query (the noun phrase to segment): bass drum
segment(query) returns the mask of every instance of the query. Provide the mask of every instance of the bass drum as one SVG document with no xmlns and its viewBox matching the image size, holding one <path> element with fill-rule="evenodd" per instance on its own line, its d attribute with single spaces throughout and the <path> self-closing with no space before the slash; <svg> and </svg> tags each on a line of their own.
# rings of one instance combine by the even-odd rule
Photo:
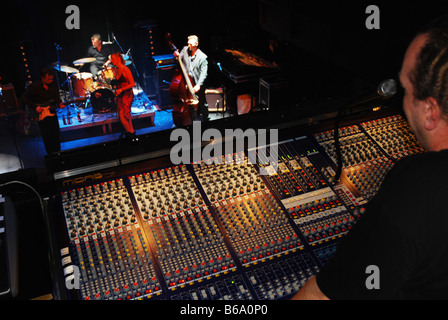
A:
<svg viewBox="0 0 448 320">
<path fill-rule="evenodd" d="M 84 72 L 82 73 L 77 73 L 72 76 L 72 83 L 74 95 L 77 97 L 86 97 L 87 94 L 89 89 L 93 83 L 93 77 L 91 73 L 88 73 Z"/>
<path fill-rule="evenodd" d="M 116 107 L 115 96 L 114 92 L 107 86 L 101 85 L 95 85 L 91 87 L 90 101 L 92 108 L 92 113 L 107 113 L 115 111 Z"/>
</svg>

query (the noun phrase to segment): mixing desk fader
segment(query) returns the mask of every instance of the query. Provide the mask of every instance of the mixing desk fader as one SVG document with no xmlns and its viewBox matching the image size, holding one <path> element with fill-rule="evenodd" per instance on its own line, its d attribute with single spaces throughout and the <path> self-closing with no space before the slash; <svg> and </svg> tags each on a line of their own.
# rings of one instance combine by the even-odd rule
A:
<svg viewBox="0 0 448 320">
<path fill-rule="evenodd" d="M 225 245 L 223 237 L 219 230 L 209 209 L 205 204 L 202 196 L 191 175 L 184 165 L 141 174 L 129 178 L 140 212 L 143 216 L 143 226 L 152 240 L 156 258 L 160 265 L 162 275 L 165 283 L 171 289 L 193 282 L 198 282 L 221 273 L 228 272 L 236 267 L 229 252 Z"/>
<path fill-rule="evenodd" d="M 302 248 L 299 238 L 291 226 L 282 208 L 273 196 L 244 154 L 236 154 L 235 161 L 230 162 L 223 157 L 222 164 L 204 165 L 204 161 L 194 165 L 196 174 L 202 186 L 207 190 L 215 189 L 219 184 L 228 188 L 223 197 L 219 196 L 217 200 L 210 203 L 217 212 L 218 218 L 224 228 L 233 248 L 236 252 L 239 260 L 243 265 L 250 264 L 270 256 L 274 256 L 292 249 Z M 213 193 L 207 191 L 208 197 L 214 198 Z M 210 181 L 207 177 L 211 177 L 214 182 Z"/>
<path fill-rule="evenodd" d="M 79 282 L 81 285 L 79 291 L 80 298 L 87 300 L 94 299 L 131 299 L 160 292 L 161 288 L 155 275 L 155 270 L 148 251 L 148 245 L 143 236 L 127 190 L 124 186 L 122 179 L 117 179 L 66 191 L 61 194 L 62 204 L 70 240 L 70 247 L 71 259 L 80 272 Z"/>
<path fill-rule="evenodd" d="M 342 161 L 342 174 L 341 178 L 348 185 L 353 187 L 356 192 L 367 200 L 370 200 L 377 192 L 380 185 L 386 174 L 393 166 L 396 161 L 403 157 L 413 154 L 423 152 L 423 148 L 418 143 L 409 126 L 403 117 L 398 115 L 388 117 L 364 122 L 345 127 L 339 129 L 339 142 L 341 147 Z M 337 163 L 334 140 L 334 131 L 332 130 L 313 135 L 320 145 L 330 157 L 335 164 Z"/>
<path fill-rule="evenodd" d="M 364 122 L 359 125 L 375 140 L 386 153 L 389 156 L 395 161 L 412 154 L 422 153 L 424 151 L 420 144 L 411 130 L 405 119 L 400 114 L 388 117 Z"/>
<path fill-rule="evenodd" d="M 183 165 L 171 166 L 169 161 L 159 162 L 169 164 L 156 167 L 142 163 L 125 175 L 60 190 L 58 197 L 65 224 L 68 245 L 62 249 L 64 269 L 68 277 L 73 277 L 73 269 L 78 267 L 80 287 L 69 297 L 89 300 L 102 299 L 157 299 L 180 300 L 236 299 L 288 299 L 333 256 L 340 239 L 349 233 L 363 214 L 365 205 L 376 193 L 384 177 L 397 161 L 406 155 L 423 152 L 403 118 L 399 115 L 352 124 L 339 129 L 343 164 L 341 180 L 335 181 L 336 159 L 333 131 L 322 131 L 281 141 L 274 145 L 268 145 Z M 268 163 L 268 159 L 278 159 L 273 163 Z"/>
</svg>

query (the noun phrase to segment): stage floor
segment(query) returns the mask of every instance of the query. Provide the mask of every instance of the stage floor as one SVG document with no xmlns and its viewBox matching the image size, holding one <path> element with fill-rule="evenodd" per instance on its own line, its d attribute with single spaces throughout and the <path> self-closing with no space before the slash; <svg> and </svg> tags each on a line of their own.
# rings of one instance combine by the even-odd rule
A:
<svg viewBox="0 0 448 320">
<path fill-rule="evenodd" d="M 88 101 L 75 103 L 57 111 L 62 141 L 68 141 L 77 140 L 81 138 L 111 134 L 123 131 L 115 108 L 102 112 L 103 110 L 93 107 Z M 134 88 L 134 98 L 131 110 L 131 114 L 133 123 L 137 128 L 144 127 L 153 127 L 155 124 L 154 120 L 156 112 L 156 103 L 149 100 L 145 93 L 141 90 Z"/>
</svg>

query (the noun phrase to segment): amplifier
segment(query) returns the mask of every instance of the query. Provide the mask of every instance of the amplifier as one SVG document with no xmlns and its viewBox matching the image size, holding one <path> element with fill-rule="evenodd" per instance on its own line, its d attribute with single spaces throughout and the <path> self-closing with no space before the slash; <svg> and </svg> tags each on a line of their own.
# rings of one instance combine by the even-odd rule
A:
<svg viewBox="0 0 448 320">
<path fill-rule="evenodd" d="M 156 64 L 156 67 L 159 68 L 164 67 L 175 64 L 175 59 L 173 55 L 174 54 L 162 54 L 164 55 L 160 55 L 154 56 L 152 57 Z"/>
<path fill-rule="evenodd" d="M 18 111 L 18 106 L 19 106 L 17 98 L 14 87 L 11 83 L 6 85 L 1 85 L 0 88 L 0 115 L 4 115 Z"/>
<path fill-rule="evenodd" d="M 210 112 L 225 112 L 226 110 L 226 104 L 223 93 L 223 89 L 221 88 L 209 88 L 205 90 L 206 99 L 208 106 L 209 113 Z"/>
<path fill-rule="evenodd" d="M 173 107 L 174 103 L 170 95 L 169 89 L 170 89 L 169 85 L 158 86 L 158 104 L 159 108 L 165 110 L 165 109 L 169 109 Z"/>
<path fill-rule="evenodd" d="M 173 78 L 175 69 L 175 60 L 173 54 L 163 54 L 165 55 L 152 56 L 156 64 L 157 84 L 158 106 L 162 109 L 167 109 L 173 107 L 173 102 L 170 96 L 169 91 L 170 84 Z"/>
<path fill-rule="evenodd" d="M 288 101 L 288 96 L 289 92 L 288 87 L 288 82 L 285 78 L 281 76 L 276 75 L 259 79 L 259 101 L 260 105 L 264 108 L 269 109 L 273 107 L 278 108 L 284 106 L 284 101 Z"/>
</svg>

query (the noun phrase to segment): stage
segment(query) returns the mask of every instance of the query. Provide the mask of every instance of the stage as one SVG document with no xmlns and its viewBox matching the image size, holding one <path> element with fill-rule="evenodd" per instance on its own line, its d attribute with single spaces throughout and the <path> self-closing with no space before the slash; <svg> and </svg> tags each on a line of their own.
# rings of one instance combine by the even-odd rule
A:
<svg viewBox="0 0 448 320">
<path fill-rule="evenodd" d="M 123 131 L 122 130 L 116 107 L 109 110 L 98 110 L 87 100 L 85 101 L 71 104 L 64 108 L 57 110 L 62 142 L 76 140 L 88 137 L 92 137 L 100 135 L 107 135 Z M 150 101 L 145 93 L 138 86 L 133 89 L 134 93 L 134 98 L 131 109 L 132 120 L 136 128 L 149 127 L 153 127 L 155 124 L 154 120 L 157 108 L 156 101 Z"/>
</svg>

